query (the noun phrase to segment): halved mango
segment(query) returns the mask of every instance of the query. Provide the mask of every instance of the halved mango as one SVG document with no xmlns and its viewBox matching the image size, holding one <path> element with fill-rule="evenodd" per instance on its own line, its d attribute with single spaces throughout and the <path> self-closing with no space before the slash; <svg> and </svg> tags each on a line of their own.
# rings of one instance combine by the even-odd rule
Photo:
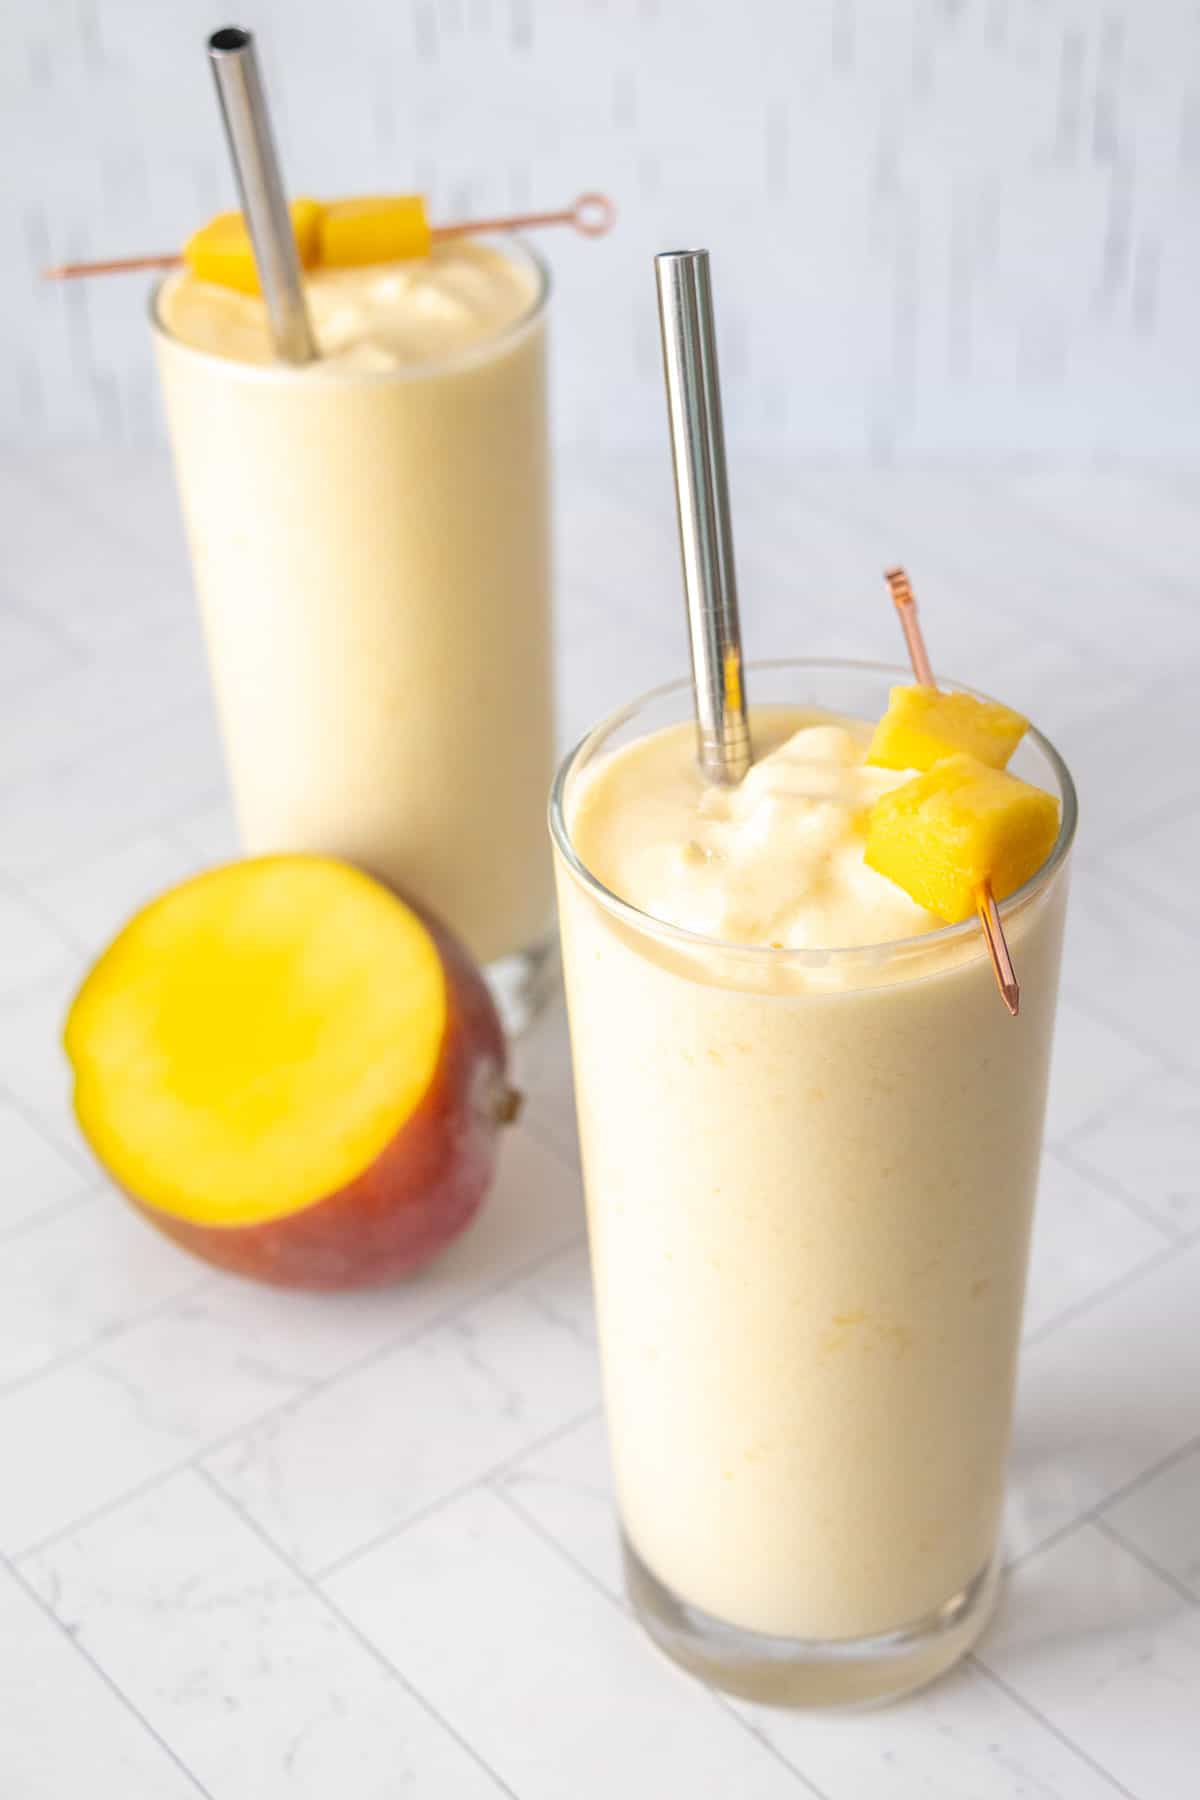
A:
<svg viewBox="0 0 1200 1800">
<path fill-rule="evenodd" d="M 426 1260 L 472 1217 L 492 1176 L 497 1128 L 509 1111 L 503 1034 L 482 977 L 451 938 L 379 884 L 347 864 L 319 856 L 276 856 L 226 865 L 181 884 L 136 914 L 88 974 L 66 1020 L 65 1045 L 75 1073 L 75 1109 L 84 1134 L 111 1176 L 161 1228 L 216 1263 L 286 1285 L 343 1286 L 385 1280 Z"/>
<path fill-rule="evenodd" d="M 261 291 L 249 233 L 241 211 L 218 214 L 188 239 L 183 250 L 185 264 L 197 278 L 250 295 L 259 295 Z M 303 269 L 314 266 L 319 256 L 319 224 L 324 208 L 317 200 L 301 198 L 292 201 L 289 207 L 299 260 Z"/>
<path fill-rule="evenodd" d="M 867 763 L 894 769 L 927 770 L 943 758 L 962 752 L 993 768 L 1004 768 L 1029 725 L 1025 717 L 1000 703 L 981 700 L 971 695 L 916 685 L 902 685 L 891 688 L 888 709 L 877 726 L 868 751 Z"/>
<path fill-rule="evenodd" d="M 868 813 L 864 856 L 867 864 L 902 887 L 919 904 L 952 924 L 972 916 L 981 884 L 990 881 L 995 898 L 1000 901 L 1021 886 L 1044 863 L 1058 834 L 1059 802 L 1048 793 L 965 754 L 952 756 L 881 797 Z"/>
<path fill-rule="evenodd" d="M 366 265 L 428 256 L 432 240 L 423 197 L 419 195 L 367 196 L 332 202 L 325 206 L 320 223 L 318 256 L 322 266 L 334 267 Z"/>
</svg>

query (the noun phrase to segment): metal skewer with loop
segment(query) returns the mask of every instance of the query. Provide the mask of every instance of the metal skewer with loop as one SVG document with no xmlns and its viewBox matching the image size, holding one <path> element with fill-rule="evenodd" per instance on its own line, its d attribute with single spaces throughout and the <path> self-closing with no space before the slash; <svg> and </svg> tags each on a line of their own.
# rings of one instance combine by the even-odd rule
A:
<svg viewBox="0 0 1200 1800">
<path fill-rule="evenodd" d="M 984 881 L 977 891 L 977 910 L 1000 994 L 1010 1014 L 1015 1017 L 1019 1013 L 1020 989 L 1005 936 L 1000 915 L 990 882 Z M 902 567 L 885 571 L 885 578 L 903 630 L 913 672 L 919 685 L 936 691 L 937 687 L 918 619 L 916 603 L 908 577 Z"/>
</svg>

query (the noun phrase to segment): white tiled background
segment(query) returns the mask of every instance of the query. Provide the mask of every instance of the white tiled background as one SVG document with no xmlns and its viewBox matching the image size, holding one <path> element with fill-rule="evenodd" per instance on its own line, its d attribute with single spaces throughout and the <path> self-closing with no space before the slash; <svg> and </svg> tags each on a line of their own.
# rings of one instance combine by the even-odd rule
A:
<svg viewBox="0 0 1200 1800">
<path fill-rule="evenodd" d="M 408 1287 L 349 1297 L 287 1296 L 215 1274 L 156 1236 L 102 1182 L 72 1129 L 57 1030 L 85 960 L 140 899 L 234 845 L 167 466 L 158 453 L 107 449 L 0 456 L 0 1157 L 0 1788 L 4 1800 L 184 1800 L 518 1796 L 522 1800 L 813 1795 L 829 1800 L 1191 1800 L 1200 1789 L 1200 1230 L 1197 886 L 1200 474 L 829 472 L 776 459 L 738 458 L 734 486 L 745 620 L 753 651 L 897 655 L 896 632 L 878 570 L 902 554 L 918 584 L 935 660 L 1025 706 L 1057 737 L 1079 775 L 1083 812 L 1031 1291 L 1007 1539 L 1010 1570 L 998 1619 L 968 1663 L 931 1693 L 883 1713 L 843 1719 L 772 1713 L 716 1698 L 656 1658 L 628 1619 L 620 1595 L 598 1394 L 564 1027 L 557 1005 L 519 1050 L 528 1104 L 482 1218 L 439 1264 Z M 640 684 L 678 673 L 685 653 L 666 457 L 590 453 L 565 457 L 560 481 L 563 740 L 624 694 L 634 645 Z"/>
<path fill-rule="evenodd" d="M 607 187 L 620 202 L 621 232 L 602 247 L 558 238 L 554 250 L 561 323 L 556 342 L 560 429 L 568 442 L 650 445 L 660 432 L 650 253 L 682 242 L 712 245 L 730 430 L 740 444 L 833 453 L 1200 452 L 1200 368 L 1194 347 L 1200 273 L 1200 16 L 1192 0 L 340 0 L 243 0 L 230 10 L 258 33 L 292 191 L 323 194 L 416 187 L 429 194 L 435 219 L 563 203 L 583 189 Z M 0 134 L 8 177 L 0 190 L 0 337 L 20 351 L 0 364 L 0 433 L 136 441 L 157 430 L 138 280 L 46 291 L 36 273 L 47 262 L 173 247 L 206 215 L 234 201 L 202 43 L 223 18 L 216 0 L 42 0 L 9 8 L 0 49 Z"/>
</svg>

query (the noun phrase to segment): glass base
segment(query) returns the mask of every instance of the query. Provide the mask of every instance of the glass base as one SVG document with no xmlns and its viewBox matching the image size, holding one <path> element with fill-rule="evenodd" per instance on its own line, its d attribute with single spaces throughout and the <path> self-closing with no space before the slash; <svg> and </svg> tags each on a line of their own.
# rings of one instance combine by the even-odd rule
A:
<svg viewBox="0 0 1200 1800">
<path fill-rule="evenodd" d="M 483 971 L 506 1033 L 511 1039 L 523 1032 L 541 1011 L 556 988 L 558 964 L 558 933 L 552 929 L 528 948 L 488 963 Z"/>
<path fill-rule="evenodd" d="M 717 1688 L 754 1701 L 783 1706 L 821 1708 L 870 1706 L 895 1699 L 933 1681 L 966 1653 L 988 1622 L 998 1587 L 997 1564 L 990 1564 L 959 1592 L 926 1617 L 882 1635 L 854 1639 L 820 1640 L 794 1639 L 751 1632 L 732 1626 L 677 1598 L 649 1569 L 622 1533 L 626 1587 L 636 1616 L 657 1647 L 676 1663 Z"/>
</svg>

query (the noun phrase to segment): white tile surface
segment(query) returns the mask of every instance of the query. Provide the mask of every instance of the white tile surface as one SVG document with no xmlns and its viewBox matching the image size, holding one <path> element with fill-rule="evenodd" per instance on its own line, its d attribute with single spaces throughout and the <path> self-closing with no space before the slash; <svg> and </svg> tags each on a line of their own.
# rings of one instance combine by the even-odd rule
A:
<svg viewBox="0 0 1200 1800">
<path fill-rule="evenodd" d="M 10 1102 L 0 1097 L 0 1241 L 12 1229 L 79 1197 L 94 1178 L 81 1152 L 60 1150 Z"/>
<path fill-rule="evenodd" d="M 0 1796 L 34 1800 L 82 1791 L 150 1799 L 268 1800 L 312 1793 L 478 1795 L 820 1794 L 827 1800 L 1175 1800 L 1174 1770 L 1195 1754 L 1196 1598 L 1200 1593 L 1200 1230 L 1196 912 L 1175 895 L 1194 886 L 1195 714 L 1200 648 L 1192 575 L 1200 545 L 1200 475 L 868 472 L 750 458 L 735 470 L 743 602 L 757 648 L 897 655 L 878 568 L 900 553 L 914 569 L 937 662 L 1028 704 L 1075 761 L 1084 811 L 1031 1280 L 1007 1538 L 1016 1573 L 986 1660 L 899 1709 L 849 1721 L 734 1711 L 653 1658 L 624 1613 L 593 1345 L 565 1019 L 552 1007 L 517 1050 L 525 1120 L 507 1137 L 498 1184 L 473 1228 L 415 1282 L 359 1296 L 285 1295 L 209 1271 L 160 1239 L 107 1188 L 74 1130 L 59 1031 L 87 955 L 161 885 L 236 848 L 169 477 L 160 457 L 78 453 L 0 460 L 0 511 L 8 553 L 0 598 L 0 906 L 0 1382 L 0 1545 L 54 1594 L 73 1640 L 21 1589 L 0 1584 L 0 1712 L 20 1727 L 0 1730 Z M 668 471 L 662 457 L 585 455 L 562 463 L 559 658 L 563 741 L 627 695 L 630 643 L 645 682 L 677 674 L 686 655 Z M 373 1639 L 368 1650 L 312 1583 L 332 1566 L 328 1589 Z"/>
<path fill-rule="evenodd" d="M 24 1571 L 78 1643 L 103 1666 L 210 1793 L 238 1800 L 324 1800 L 338 1792 L 363 1800 L 392 1800 L 400 1792 L 443 1794 L 482 1800 L 501 1791 L 479 1764 L 260 1538 L 196 1474 L 188 1473 L 27 1563 Z"/>
<path fill-rule="evenodd" d="M 3 1727 L 0 1731 L 0 1792 L 14 1800 L 59 1800 L 82 1791 L 98 1796 L 120 1796 L 122 1800 L 195 1800 L 203 1791 L 155 1737 L 145 1721 L 114 1688 L 111 1677 L 79 1653 L 77 1646 L 9 1570 L 0 1566 L 0 1695 L 3 1707 Z"/>
<path fill-rule="evenodd" d="M 1154 1055 L 1130 1043 L 1125 1033 L 1087 1013 L 1067 995 L 1061 999 L 1056 1020 L 1045 1134 L 1052 1143 L 1069 1136 L 1082 1125 L 1105 1111 L 1139 1079 L 1157 1066 Z"/>
<path fill-rule="evenodd" d="M 1024 1352 L 1020 1376 L 1007 1533 L 1010 1555 L 1022 1556 L 1193 1439 L 1200 1430 L 1200 1332 L 1195 1328 L 1200 1290 L 1200 1243 L 1183 1251 L 1163 1250 L 1161 1257 L 1056 1326 Z"/>
<path fill-rule="evenodd" d="M 1137 1486 L 1132 1491 L 1103 1510 L 1103 1519 L 1128 1544 L 1200 1600 L 1200 1446 L 1195 1447 Z"/>
<path fill-rule="evenodd" d="M 0 1244 L 0 1394 L 72 1352 L 104 1338 L 207 1280 L 201 1268 L 157 1232 L 113 1192 L 104 1191 Z"/>
<path fill-rule="evenodd" d="M 494 1495 L 478 1492 L 461 1497 L 330 1580 L 329 1590 L 347 1614 L 474 1745 L 522 1800 L 606 1800 L 615 1793 L 688 1795 L 690 1800 L 761 1800 L 796 1793 L 794 1777 L 714 1698 L 655 1655 L 624 1612 L 584 1581 Z M 521 1652 L 515 1653 L 514 1630 L 520 1630 Z"/>
<path fill-rule="evenodd" d="M 1200 1688 L 1200 1611 L 1096 1526 L 1086 1526 L 1024 1564 L 1008 1581 L 997 1622 L 976 1653 L 980 1662 L 1072 1742 L 1083 1746 L 1129 1792 L 1145 1800 L 1193 1800 L 1200 1761 L 1200 1710 L 1194 1703 Z"/>
<path fill-rule="evenodd" d="M 249 1515 L 302 1566 L 314 1572 L 343 1561 L 571 1421 L 598 1396 L 585 1255 L 582 1248 L 569 1251 L 538 1271 L 294 1406 L 210 1459 L 206 1466 Z"/>
<path fill-rule="evenodd" d="M 1111 1181 L 1169 1226 L 1188 1232 L 1200 1229 L 1200 1088 L 1194 1078 L 1154 1075 L 1115 1100 L 1070 1142 L 1071 1157 Z"/>
<path fill-rule="evenodd" d="M 1160 1253 L 1167 1239 L 1162 1231 L 1130 1211 L 1129 1206 L 1076 1172 L 1049 1150 L 1044 1157 L 1037 1204 L 1024 1319 L 1026 1337 L 1047 1331 L 1058 1317 L 1084 1303 Z"/>
</svg>

